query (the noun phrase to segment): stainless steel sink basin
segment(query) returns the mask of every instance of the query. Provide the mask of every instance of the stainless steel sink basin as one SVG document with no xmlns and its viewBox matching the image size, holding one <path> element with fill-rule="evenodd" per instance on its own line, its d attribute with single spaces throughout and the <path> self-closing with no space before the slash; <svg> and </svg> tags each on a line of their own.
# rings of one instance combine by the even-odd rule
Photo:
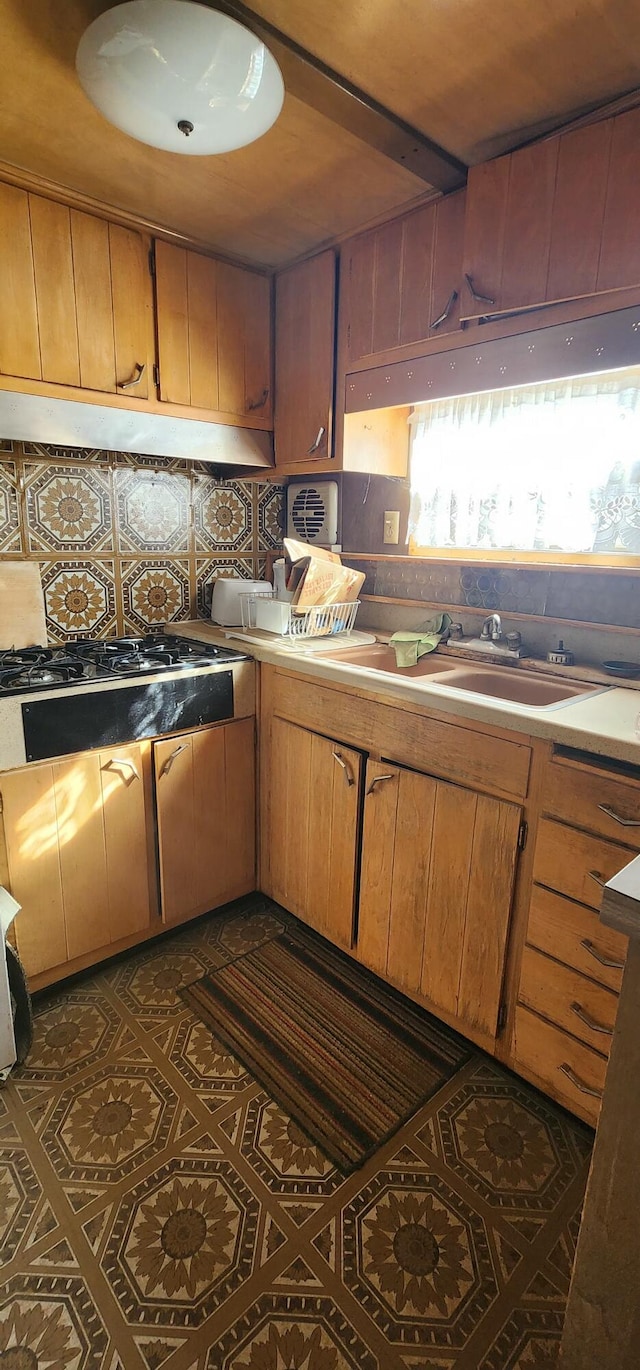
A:
<svg viewBox="0 0 640 1370">
<path fill-rule="evenodd" d="M 407 668 L 397 667 L 394 650 L 380 642 L 372 646 L 349 648 L 325 654 L 324 658 L 366 670 L 442 685 L 452 689 L 479 694 L 492 698 L 536 708 L 551 708 L 601 691 L 603 687 L 570 681 L 527 671 L 515 666 L 504 668 L 475 664 L 462 659 L 448 660 L 435 653 L 422 657 L 415 666 Z"/>
</svg>

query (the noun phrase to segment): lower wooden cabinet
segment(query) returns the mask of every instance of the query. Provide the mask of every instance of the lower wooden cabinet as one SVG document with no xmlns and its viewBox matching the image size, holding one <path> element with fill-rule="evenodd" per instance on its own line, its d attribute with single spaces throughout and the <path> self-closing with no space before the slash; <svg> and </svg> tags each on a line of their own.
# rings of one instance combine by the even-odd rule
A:
<svg viewBox="0 0 640 1370">
<path fill-rule="evenodd" d="M 360 780 L 363 761 L 361 753 L 276 717 L 272 724 L 272 761 L 267 839 L 270 870 L 270 895 L 280 903 L 336 943 L 350 949 L 353 938 Z"/>
<path fill-rule="evenodd" d="M 16 944 L 28 974 L 33 976 L 130 936 L 148 926 L 152 909 L 147 840 L 148 800 L 145 791 L 141 745 L 135 744 L 106 751 L 85 753 L 60 762 L 29 765 L 4 775 L 0 780 L 11 892 L 23 907 L 15 922 Z"/>
<path fill-rule="evenodd" d="M 419 996 L 457 1020 L 464 1032 L 465 1026 L 493 1039 L 497 1033 L 505 954 L 517 860 L 521 812 L 519 806 L 389 764 L 369 761 L 366 770 L 357 954 L 364 963 L 402 989 Z"/>
<path fill-rule="evenodd" d="M 361 751 L 275 715 L 265 725 L 263 828 L 263 887 L 272 897 L 332 941 L 352 951 L 369 968 L 469 1032 L 473 1039 L 491 1047 L 497 1032 L 521 819 L 521 807 L 395 764 L 371 760 Z"/>
<path fill-rule="evenodd" d="M 10 890 L 22 907 L 14 923 L 17 946 L 28 975 L 51 981 L 98 959 L 114 945 L 126 945 L 162 930 L 158 912 L 158 872 L 161 916 L 165 924 L 177 924 L 255 889 L 255 721 L 253 717 L 164 739 L 80 754 L 63 760 L 25 766 L 0 776 L 1 814 Z"/>
<path fill-rule="evenodd" d="M 178 923 L 201 914 L 255 888 L 255 801 L 254 722 L 252 718 L 168 738 L 154 744 L 154 758 L 162 919 L 167 923 Z"/>
</svg>

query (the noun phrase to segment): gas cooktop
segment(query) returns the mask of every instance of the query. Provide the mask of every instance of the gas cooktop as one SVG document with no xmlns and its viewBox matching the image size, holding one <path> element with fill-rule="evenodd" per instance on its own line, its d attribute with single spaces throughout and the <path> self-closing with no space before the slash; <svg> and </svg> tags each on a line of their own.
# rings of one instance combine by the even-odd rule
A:
<svg viewBox="0 0 640 1370">
<path fill-rule="evenodd" d="M 170 635 L 159 634 L 142 637 L 127 637 L 99 640 L 74 640 L 57 647 L 38 646 L 0 651 L 0 697 L 34 691 L 40 691 L 129 677 L 155 676 L 164 672 L 201 668 L 244 659 L 246 654 L 240 651 Z"/>
</svg>

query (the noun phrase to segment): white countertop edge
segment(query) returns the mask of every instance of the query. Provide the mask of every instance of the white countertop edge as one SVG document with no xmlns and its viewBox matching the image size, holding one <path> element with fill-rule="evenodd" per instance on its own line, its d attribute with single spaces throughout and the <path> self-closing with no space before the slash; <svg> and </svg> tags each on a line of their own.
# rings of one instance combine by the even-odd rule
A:
<svg viewBox="0 0 640 1370">
<path fill-rule="evenodd" d="M 553 741 L 561 745 L 640 765 L 640 742 L 634 728 L 640 711 L 637 691 L 614 686 L 547 710 L 460 692 L 441 684 L 404 678 L 279 647 L 276 643 L 260 644 L 241 641 L 230 636 L 231 630 L 202 620 L 172 625 L 171 631 L 207 642 L 215 642 L 244 650 L 258 661 L 349 688 L 372 692 L 401 702 L 405 701 L 460 718 L 484 723 L 505 730 Z"/>
</svg>

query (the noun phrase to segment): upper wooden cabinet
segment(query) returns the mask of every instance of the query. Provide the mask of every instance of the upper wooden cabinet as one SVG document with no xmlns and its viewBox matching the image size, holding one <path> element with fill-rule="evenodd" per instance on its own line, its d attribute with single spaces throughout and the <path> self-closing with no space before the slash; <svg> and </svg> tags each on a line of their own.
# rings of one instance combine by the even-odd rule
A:
<svg viewBox="0 0 640 1370">
<path fill-rule="evenodd" d="M 271 285 L 268 277 L 159 240 L 155 244 L 156 304 L 160 399 L 171 404 L 189 406 L 254 420 L 257 426 L 270 428 L 272 413 L 271 310 Z"/>
<path fill-rule="evenodd" d="M 640 213 L 640 181 L 637 150 L 640 143 L 640 108 L 557 137 L 470 169 L 468 182 L 464 250 L 464 270 L 471 284 L 465 284 L 462 305 L 462 317 L 474 317 L 573 299 L 640 285 L 640 257 L 637 246 L 637 224 Z"/>
<path fill-rule="evenodd" d="M 340 325 L 344 345 L 346 369 L 362 359 L 450 332 L 459 328 L 465 204 L 465 191 L 459 191 L 404 215 L 353 239 L 343 247 L 341 259 Z"/>
<path fill-rule="evenodd" d="M 0 182 L 0 294 L 3 304 L 3 322 L 0 334 L 0 373 L 25 379 L 106 392 L 129 393 L 144 399 L 150 394 L 150 373 L 153 361 L 152 288 L 145 241 L 140 233 Z"/>
<path fill-rule="evenodd" d="M 327 251 L 277 275 L 275 301 L 276 345 L 275 455 L 277 467 L 295 466 L 299 462 L 326 461 L 333 453 L 336 267 L 334 251 Z"/>
</svg>

